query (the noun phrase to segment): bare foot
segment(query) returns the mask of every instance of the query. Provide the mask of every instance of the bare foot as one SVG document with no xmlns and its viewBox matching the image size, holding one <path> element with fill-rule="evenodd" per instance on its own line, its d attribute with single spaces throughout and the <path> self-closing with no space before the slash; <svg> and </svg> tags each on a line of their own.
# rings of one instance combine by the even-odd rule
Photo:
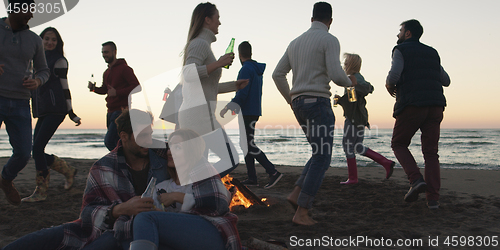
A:
<svg viewBox="0 0 500 250">
<path fill-rule="evenodd" d="M 304 208 L 299 206 L 292 220 L 292 222 L 296 224 L 309 226 L 313 225 L 317 223 L 317 221 L 313 220 L 308 214 L 308 209 Z"/>
</svg>

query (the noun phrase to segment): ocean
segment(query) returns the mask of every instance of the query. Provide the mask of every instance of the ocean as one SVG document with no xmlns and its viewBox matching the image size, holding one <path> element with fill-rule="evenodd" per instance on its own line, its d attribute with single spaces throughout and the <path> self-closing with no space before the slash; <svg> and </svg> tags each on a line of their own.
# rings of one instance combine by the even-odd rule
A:
<svg viewBox="0 0 500 250">
<path fill-rule="evenodd" d="M 439 147 L 439 155 L 442 168 L 478 169 L 489 170 L 500 170 L 500 129 L 442 129 Z M 303 166 L 310 157 L 311 149 L 302 131 L 298 129 L 288 128 L 281 129 L 256 129 L 255 144 L 264 151 L 271 162 L 278 165 Z M 103 142 L 106 130 L 100 129 L 87 130 L 83 129 L 59 129 L 46 147 L 46 153 L 53 154 L 63 157 L 94 159 L 99 159 L 108 152 Z M 390 147 L 390 142 L 392 134 L 392 129 L 372 129 L 365 131 L 365 137 L 364 144 L 368 147 L 397 162 Z M 331 167 L 346 167 L 346 159 L 341 144 L 343 130 L 339 128 L 335 130 L 333 154 Z M 412 141 L 410 148 L 419 166 L 423 168 L 424 164 L 420 146 L 420 135 L 419 131 Z M 11 155 L 11 147 L 5 129 L 0 129 L 0 157 L 7 157 Z M 360 167 L 367 166 L 378 166 L 372 160 L 362 156 L 357 156 L 357 160 Z M 234 144 L 238 146 L 239 142 L 238 130 L 228 129 L 227 133 Z M 238 148 L 240 162 L 245 163 L 242 151 Z M 209 160 L 216 161 L 217 157 L 210 153 Z M 163 134 L 162 130 L 157 134 Z"/>
</svg>

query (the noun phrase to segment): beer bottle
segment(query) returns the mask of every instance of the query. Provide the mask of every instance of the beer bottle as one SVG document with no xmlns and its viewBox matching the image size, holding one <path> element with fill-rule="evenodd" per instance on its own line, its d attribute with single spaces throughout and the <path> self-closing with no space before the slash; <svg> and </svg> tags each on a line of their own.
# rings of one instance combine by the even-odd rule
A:
<svg viewBox="0 0 500 250">
<path fill-rule="evenodd" d="M 229 45 L 226 50 L 225 53 L 226 54 L 231 53 L 235 52 L 234 51 L 235 38 L 232 38 Z M 227 66 L 224 66 L 224 68 L 229 69 L 229 65 L 225 65 Z"/>
</svg>

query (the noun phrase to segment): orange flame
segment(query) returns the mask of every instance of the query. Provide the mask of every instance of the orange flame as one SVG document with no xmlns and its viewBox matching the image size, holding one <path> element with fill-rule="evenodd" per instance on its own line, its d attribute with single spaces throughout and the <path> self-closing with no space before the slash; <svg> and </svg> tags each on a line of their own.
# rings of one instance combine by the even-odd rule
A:
<svg viewBox="0 0 500 250">
<path fill-rule="evenodd" d="M 229 207 L 231 208 L 235 206 L 241 205 L 247 208 L 253 205 L 253 203 L 248 199 L 236 188 L 235 189 L 237 190 L 233 197 Z M 226 176 L 222 178 L 222 181 L 228 190 L 232 187 L 235 186 L 229 182 L 232 181 L 233 178 L 231 176 L 227 175 Z"/>
</svg>

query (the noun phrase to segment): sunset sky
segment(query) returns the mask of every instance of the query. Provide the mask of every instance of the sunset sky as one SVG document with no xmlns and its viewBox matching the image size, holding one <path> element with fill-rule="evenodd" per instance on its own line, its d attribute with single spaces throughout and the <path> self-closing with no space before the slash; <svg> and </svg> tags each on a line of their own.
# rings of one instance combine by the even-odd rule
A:
<svg viewBox="0 0 500 250">
<path fill-rule="evenodd" d="M 380 128 L 391 128 L 394 122 L 392 111 L 394 100 L 385 89 L 385 80 L 391 65 L 391 51 L 396 43 L 401 22 L 410 19 L 418 19 L 424 27 L 424 33 L 420 41 L 437 49 L 441 57 L 442 65 L 451 77 L 451 86 L 444 91 L 448 102 L 442 128 L 500 128 L 500 81 L 496 75 L 500 68 L 500 51 L 498 30 L 500 1 L 494 0 L 431 0 L 414 1 L 388 0 L 359 0 L 355 1 L 328 1 L 334 9 L 334 21 L 329 31 L 339 39 L 342 53 L 358 53 L 364 61 L 360 72 L 375 88 L 375 92 L 367 97 L 371 125 Z M 125 58 L 141 83 L 157 75 L 182 66 L 181 53 L 186 42 L 191 13 L 199 1 L 186 0 L 180 1 L 145 0 L 141 1 L 119 0 L 106 1 L 83 0 L 76 7 L 61 17 L 31 29 L 38 34 L 46 27 L 52 26 L 58 29 L 65 43 L 65 53 L 70 65 L 68 77 L 75 113 L 83 119 L 80 128 L 105 128 L 105 97 L 88 92 L 87 83 L 93 73 L 100 86 L 102 75 L 107 66 L 101 55 L 101 43 L 111 40 L 118 44 L 118 58 Z M 243 1 L 213 0 L 220 12 L 222 24 L 212 49 L 217 58 L 222 55 L 232 37 L 236 38 L 236 45 L 247 40 L 253 45 L 253 59 L 268 64 L 264 74 L 263 115 L 258 125 L 284 126 L 297 124 L 291 110 L 277 89 L 271 77 L 273 70 L 291 41 L 309 28 L 314 0 Z M 221 81 L 235 80 L 241 65 L 236 59 L 229 71 L 224 68 Z M 344 126 L 341 106 L 334 108 L 337 126 Z M 67 118 L 60 128 L 75 128 L 73 123 Z M 343 93 L 343 89 L 331 83 L 333 93 Z M 230 100 L 235 94 L 219 95 L 219 100 Z M 0 6 L 0 16 L 6 16 L 4 6 Z M 291 72 L 288 79 L 291 85 Z"/>
</svg>

